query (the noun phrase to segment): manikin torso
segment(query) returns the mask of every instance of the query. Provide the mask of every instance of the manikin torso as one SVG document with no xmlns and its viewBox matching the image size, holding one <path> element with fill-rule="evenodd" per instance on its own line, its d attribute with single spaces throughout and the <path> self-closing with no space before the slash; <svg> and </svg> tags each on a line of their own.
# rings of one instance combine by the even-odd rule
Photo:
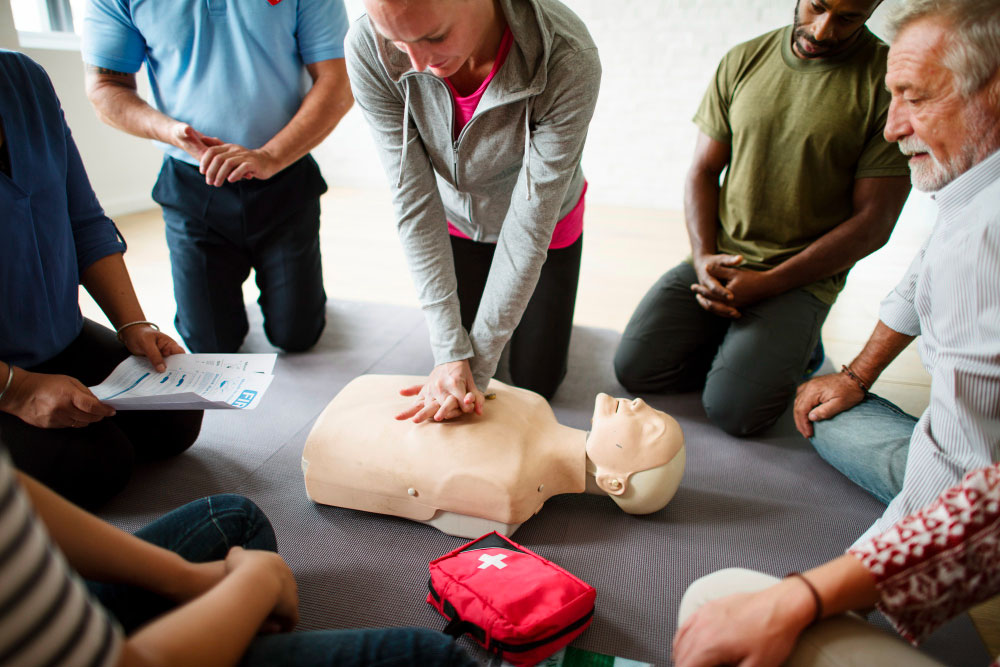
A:
<svg viewBox="0 0 1000 667">
<path fill-rule="evenodd" d="M 508 535 L 539 510 L 547 499 L 557 494 L 585 492 L 622 494 L 628 474 L 599 487 L 592 475 L 596 466 L 588 458 L 587 432 L 560 425 L 547 402 L 535 393 L 492 381 L 489 390 L 497 396 L 486 403 L 483 415 L 470 414 L 444 422 L 398 421 L 392 417 L 411 405 L 413 398 L 399 396 L 399 388 L 421 383 L 425 378 L 370 375 L 356 378 L 335 397 L 319 417 L 306 442 L 302 462 L 307 493 L 313 502 L 393 515 L 427 523 L 447 533 L 474 538 L 492 530 Z M 636 453 L 642 467 L 627 471 L 658 467 L 630 477 L 634 481 L 651 472 L 648 485 L 677 485 L 683 470 L 683 439 L 674 420 L 646 406 L 649 411 L 665 418 L 677 432 L 669 446 Z M 612 448 L 621 446 L 606 438 Z"/>
</svg>

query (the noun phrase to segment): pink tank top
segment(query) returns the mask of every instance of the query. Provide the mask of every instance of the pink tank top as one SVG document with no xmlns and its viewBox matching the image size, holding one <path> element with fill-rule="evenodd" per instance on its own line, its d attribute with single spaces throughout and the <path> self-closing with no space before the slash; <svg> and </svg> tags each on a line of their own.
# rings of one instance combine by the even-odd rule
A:
<svg viewBox="0 0 1000 667">
<path fill-rule="evenodd" d="M 461 97 L 449 79 L 444 79 L 453 96 L 455 112 L 454 134 L 455 140 L 472 117 L 489 84 L 505 61 L 514 39 L 509 27 L 505 31 L 493 66 L 489 74 L 476 91 L 465 97 Z M 584 198 L 588 184 L 585 182 L 580 198 L 571 211 L 556 224 L 549 247 L 551 249 L 565 248 L 574 243 L 582 234 L 584 207 Z M 462 238 L 470 238 L 454 227 L 449 220 L 448 229 L 450 234 Z"/>
</svg>

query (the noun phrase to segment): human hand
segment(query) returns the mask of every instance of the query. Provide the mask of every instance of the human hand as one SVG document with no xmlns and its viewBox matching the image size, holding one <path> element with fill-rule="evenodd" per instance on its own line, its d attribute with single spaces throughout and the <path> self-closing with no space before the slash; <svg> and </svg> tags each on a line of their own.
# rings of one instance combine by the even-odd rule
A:
<svg viewBox="0 0 1000 667">
<path fill-rule="evenodd" d="M 691 285 L 691 289 L 695 294 L 696 301 L 707 311 L 720 316 L 734 319 L 739 317 L 740 313 L 732 304 L 734 297 L 732 292 L 725 284 L 729 277 L 723 272 L 742 263 L 743 259 L 741 255 L 711 254 L 702 254 L 693 256 L 693 264 L 699 281 Z"/>
<path fill-rule="evenodd" d="M 64 375 L 37 373 L 16 369 L 15 376 L 0 405 L 0 409 L 16 416 L 32 426 L 47 428 L 83 427 L 115 414 L 114 409 L 100 402 L 88 388 L 74 378 Z"/>
<path fill-rule="evenodd" d="M 158 373 L 167 369 L 163 359 L 174 354 L 184 354 L 183 348 L 170 337 L 147 324 L 135 324 L 120 331 L 120 339 L 126 347 L 132 354 L 147 357 Z"/>
<path fill-rule="evenodd" d="M 676 633 L 673 644 L 673 661 L 679 667 L 694 667 L 727 664 L 760 667 L 782 664 L 790 654 L 799 635 L 808 626 L 815 612 L 815 603 L 807 589 L 799 582 L 787 579 L 759 592 L 736 594 L 708 602 L 696 611 Z"/>
<path fill-rule="evenodd" d="M 414 423 L 419 423 L 433 417 L 435 421 L 447 420 L 472 412 L 478 415 L 483 415 L 484 394 L 476 387 L 468 359 L 441 364 L 435 367 L 424 384 L 405 388 L 399 392 L 404 396 L 417 396 L 416 402 L 409 408 L 395 417 L 398 420 L 413 419 Z"/>
<path fill-rule="evenodd" d="M 217 138 L 202 134 L 186 123 L 182 122 L 177 122 L 172 127 L 170 133 L 171 143 L 180 148 L 199 161 L 202 155 L 209 147 L 221 145 L 223 142 Z"/>
<path fill-rule="evenodd" d="M 281 167 L 275 158 L 262 149 L 249 149 L 234 143 L 222 143 L 205 149 L 200 158 L 200 172 L 205 175 L 206 184 L 218 187 L 227 182 L 233 183 L 243 179 L 268 179 L 279 171 Z"/>
<path fill-rule="evenodd" d="M 734 295 L 730 305 L 738 309 L 760 301 L 777 293 L 776 287 L 770 273 L 766 271 L 759 271 L 747 269 L 734 269 L 722 268 L 720 272 L 726 280 L 726 288 Z"/>
<path fill-rule="evenodd" d="M 250 568 L 261 573 L 277 585 L 278 594 L 273 608 L 261 628 L 261 632 L 290 632 L 298 622 L 298 603 L 297 584 L 291 571 L 282 558 L 275 552 L 263 550 L 248 550 L 235 545 L 229 551 L 224 562 L 227 574 L 242 568 Z"/>
<path fill-rule="evenodd" d="M 842 412 L 860 403 L 865 398 L 865 393 L 855 381 L 842 373 L 835 373 L 812 379 L 798 387 L 793 409 L 794 420 L 797 430 L 806 438 L 812 437 L 814 432 L 813 422 L 829 419 Z"/>
</svg>

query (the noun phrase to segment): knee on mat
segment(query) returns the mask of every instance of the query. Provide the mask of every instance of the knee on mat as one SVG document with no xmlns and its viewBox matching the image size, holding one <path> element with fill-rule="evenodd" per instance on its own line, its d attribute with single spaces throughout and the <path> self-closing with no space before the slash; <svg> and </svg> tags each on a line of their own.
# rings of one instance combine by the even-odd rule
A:
<svg viewBox="0 0 1000 667">
<path fill-rule="evenodd" d="M 638 393 L 649 391 L 655 391 L 659 389 L 652 386 L 648 355 L 642 354 L 638 345 L 623 339 L 617 348 L 613 362 L 614 372 L 619 383 L 629 392 Z"/>
<path fill-rule="evenodd" d="M 151 433 L 144 446 L 136 443 L 137 452 L 141 460 L 158 460 L 172 457 L 181 454 L 192 446 L 200 433 L 204 411 L 178 411 L 165 414 L 167 420 L 155 428 L 155 434 Z"/>
<path fill-rule="evenodd" d="M 313 326 L 309 327 L 294 323 L 276 325 L 271 322 L 265 322 L 265 333 L 270 343 L 286 352 L 292 353 L 303 352 L 312 348 L 318 341 L 325 327 L 325 316 L 321 316 Z"/>
<path fill-rule="evenodd" d="M 238 494 L 216 494 L 207 499 L 213 520 L 226 536 L 228 546 L 240 546 L 250 549 L 277 551 L 277 542 L 273 528 L 267 516 L 251 499 Z"/>
<path fill-rule="evenodd" d="M 730 435 L 737 437 L 746 437 L 762 431 L 775 423 L 785 409 L 767 410 L 762 407 L 756 397 L 745 393 L 715 391 L 712 386 L 708 385 L 702 395 L 702 403 L 705 411 L 711 422 Z"/>
</svg>

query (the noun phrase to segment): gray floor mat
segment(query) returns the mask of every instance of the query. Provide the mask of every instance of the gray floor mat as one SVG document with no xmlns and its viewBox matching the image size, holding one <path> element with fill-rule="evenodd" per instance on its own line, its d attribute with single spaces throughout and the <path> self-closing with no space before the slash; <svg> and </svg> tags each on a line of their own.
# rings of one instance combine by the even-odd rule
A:
<svg viewBox="0 0 1000 667">
<path fill-rule="evenodd" d="M 777 574 L 804 569 L 839 555 L 882 512 L 882 506 L 822 461 L 793 430 L 788 415 L 764 436 L 739 441 L 708 424 L 696 394 L 644 397 L 675 417 L 685 431 L 688 465 L 682 487 L 663 511 L 644 517 L 626 516 L 607 498 L 578 495 L 555 497 L 512 538 L 557 563 L 598 588 L 595 622 L 574 644 L 582 648 L 667 665 L 679 599 L 688 584 L 696 578 L 722 567 L 743 566 Z M 313 421 L 332 396 L 351 379 L 361 373 L 423 373 L 431 366 L 421 312 L 407 308 L 338 302 L 331 305 L 328 327 L 318 348 L 308 354 L 280 356 L 272 385 L 257 411 L 242 413 L 209 413 L 199 442 L 184 456 L 142 470 L 103 515 L 131 530 L 173 506 L 208 493 L 240 492 L 258 502 L 277 528 L 280 549 L 300 582 L 302 629 L 415 625 L 440 628 L 444 621 L 425 603 L 428 562 L 464 542 L 418 524 L 395 518 L 314 505 L 306 497 L 300 469 L 301 450 Z M 619 337 L 614 331 L 575 328 L 568 376 L 551 404 L 562 423 L 579 428 L 588 427 L 597 391 L 627 396 L 614 379 L 610 360 Z M 937 632 L 924 649 L 950 665 L 985 665 L 990 661 L 966 615 Z M 259 314 L 244 351 L 269 351 L 259 331 Z"/>
</svg>

